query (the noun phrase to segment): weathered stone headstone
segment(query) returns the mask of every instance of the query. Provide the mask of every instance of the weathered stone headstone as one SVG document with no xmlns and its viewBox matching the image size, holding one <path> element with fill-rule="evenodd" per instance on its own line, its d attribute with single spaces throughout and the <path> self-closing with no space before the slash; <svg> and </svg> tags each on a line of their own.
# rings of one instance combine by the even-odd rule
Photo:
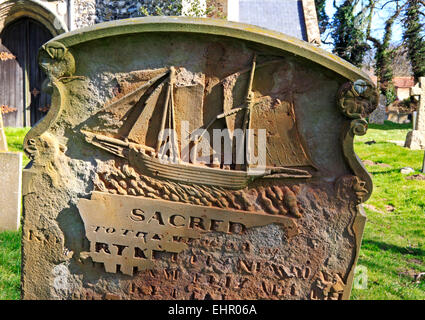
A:
<svg viewBox="0 0 425 320">
<path fill-rule="evenodd" d="M 0 231 L 10 230 L 14 231 L 18 230 L 20 226 L 21 205 L 22 197 L 21 199 L 22 179 L 22 154 L 19 152 L 0 152 L 0 227 Z"/>
<path fill-rule="evenodd" d="M 49 77 L 52 90 L 52 107 L 46 118 L 30 131 L 25 140 L 25 150 L 32 160 L 31 168 L 24 173 L 23 279 L 22 286 L 24 299 L 345 299 L 349 297 L 365 221 L 361 205 L 372 194 L 371 178 L 353 152 L 353 136 L 365 134 L 367 127 L 366 116 L 373 110 L 376 99 L 371 80 L 358 69 L 344 61 L 303 41 L 297 41 L 277 33 L 237 24 L 204 19 L 172 18 L 143 18 L 97 25 L 58 37 L 44 45 L 40 53 L 40 63 Z"/>
<path fill-rule="evenodd" d="M 228 2 L 228 10 L 227 14 L 229 20 L 250 24 L 277 31 L 284 33 L 311 43 L 320 44 L 320 32 L 319 30 L 315 4 L 314 0 L 233 0 Z"/>
<path fill-rule="evenodd" d="M 3 123 L 0 109 L 0 231 L 12 230 L 17 231 L 20 225 L 21 200 L 22 163 L 22 153 L 8 152 L 6 137 L 3 128 Z"/>
<path fill-rule="evenodd" d="M 386 108 L 386 99 L 385 95 L 381 94 L 380 97 L 378 107 L 370 114 L 369 119 L 369 123 L 379 124 L 383 124 L 387 117 Z"/>
<path fill-rule="evenodd" d="M 416 122 L 414 126 L 415 129 L 409 132 L 406 137 L 406 141 L 405 146 L 413 150 L 418 150 L 425 149 L 425 77 L 420 77 L 419 81 L 415 87 L 411 88 L 411 96 L 417 96 L 419 99 L 419 105 L 417 113 Z"/>
</svg>

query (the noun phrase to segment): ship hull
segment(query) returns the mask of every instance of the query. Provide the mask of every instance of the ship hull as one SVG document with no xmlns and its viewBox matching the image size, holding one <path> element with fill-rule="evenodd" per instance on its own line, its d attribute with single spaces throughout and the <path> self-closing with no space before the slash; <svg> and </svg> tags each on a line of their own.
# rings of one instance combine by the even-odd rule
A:
<svg viewBox="0 0 425 320">
<path fill-rule="evenodd" d="M 151 157 L 141 152 L 133 150 L 130 150 L 129 156 L 130 162 L 141 172 L 146 173 L 152 177 L 160 179 L 177 181 L 181 183 L 208 185 L 230 189 L 243 189 L 249 184 L 247 183 L 255 177 L 244 171 L 218 169 L 198 166 L 190 164 L 162 162 L 157 158 Z"/>
<path fill-rule="evenodd" d="M 206 185 L 237 190 L 245 188 L 249 182 L 259 178 L 274 179 L 308 179 L 312 177 L 309 171 L 295 168 L 282 167 L 268 168 L 262 171 L 256 171 L 226 170 L 218 168 L 211 168 L 182 162 L 176 163 L 165 161 L 158 159 L 153 149 L 105 136 L 84 131 L 82 131 L 88 142 L 119 157 L 127 159 L 131 165 L 141 173 L 145 174 L 154 178 L 165 180 L 172 180 L 180 183 Z M 153 156 L 147 154 L 146 152 L 153 154 Z"/>
</svg>

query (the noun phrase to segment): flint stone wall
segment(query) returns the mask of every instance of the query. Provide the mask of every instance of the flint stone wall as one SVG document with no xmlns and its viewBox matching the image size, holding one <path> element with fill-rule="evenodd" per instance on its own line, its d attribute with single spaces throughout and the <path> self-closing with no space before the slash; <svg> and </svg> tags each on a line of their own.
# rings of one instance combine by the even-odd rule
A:
<svg viewBox="0 0 425 320">
<path fill-rule="evenodd" d="M 162 1 L 154 0 L 120 1 L 104 0 L 75 0 L 75 25 L 77 28 L 91 25 L 98 23 L 122 19 L 150 16 L 164 15 L 165 16 L 178 16 L 183 15 L 182 9 L 184 5 L 193 5 L 197 8 L 202 8 L 201 13 L 206 12 L 210 13 L 210 16 L 221 17 L 226 17 L 227 1 L 219 0 L 211 0 L 207 1 L 203 0 L 166 0 Z M 207 11 L 204 4 L 207 3 L 209 8 Z M 191 11 L 189 15 L 194 15 L 196 11 Z"/>
</svg>

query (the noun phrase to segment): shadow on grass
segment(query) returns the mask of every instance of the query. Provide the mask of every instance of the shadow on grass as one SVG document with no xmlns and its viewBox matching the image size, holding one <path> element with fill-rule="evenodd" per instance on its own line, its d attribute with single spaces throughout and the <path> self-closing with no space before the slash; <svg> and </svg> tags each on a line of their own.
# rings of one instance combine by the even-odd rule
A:
<svg viewBox="0 0 425 320">
<path fill-rule="evenodd" d="M 383 171 L 378 171 L 368 170 L 369 172 L 370 173 L 374 175 L 388 174 L 393 173 L 400 173 L 401 168 L 394 168 L 396 169 L 392 169 Z"/>
<path fill-rule="evenodd" d="M 386 141 L 378 141 L 372 140 L 368 141 L 358 141 L 354 143 L 359 145 L 363 144 L 367 146 L 371 147 L 375 145 L 389 145 L 387 144 L 396 145 L 394 143 Z M 374 142 L 371 142 L 372 141 Z"/>
<path fill-rule="evenodd" d="M 412 123 L 402 124 L 394 123 L 390 121 L 384 121 L 384 124 L 381 125 L 377 124 L 369 123 L 368 126 L 369 129 L 386 130 L 401 130 L 412 129 Z"/>
<path fill-rule="evenodd" d="M 421 256 L 425 255 L 425 251 L 419 248 L 412 248 L 402 247 L 387 243 L 373 240 L 368 240 L 364 239 L 362 242 L 362 248 L 370 250 L 372 250 L 376 248 L 380 250 L 387 251 L 393 253 L 398 253 L 404 255 L 408 255 L 406 254 L 412 255 Z"/>
</svg>

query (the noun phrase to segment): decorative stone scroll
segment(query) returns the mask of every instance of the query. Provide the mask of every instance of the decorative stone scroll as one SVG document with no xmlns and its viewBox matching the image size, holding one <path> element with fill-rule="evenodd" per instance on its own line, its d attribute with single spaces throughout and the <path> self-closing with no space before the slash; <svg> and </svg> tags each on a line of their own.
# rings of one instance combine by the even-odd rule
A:
<svg viewBox="0 0 425 320">
<path fill-rule="evenodd" d="M 98 25 L 57 37 L 43 46 L 39 56 L 40 64 L 49 76 L 43 88 L 52 92 L 52 105 L 45 118 L 27 134 L 24 145 L 32 164 L 24 173 L 24 205 L 22 286 L 24 299 L 349 299 L 365 218 L 360 204 L 372 194 L 372 180 L 353 151 L 353 136 L 366 133 L 366 117 L 376 106 L 376 94 L 368 77 L 350 64 L 305 42 L 255 27 L 206 19 L 172 18 L 141 18 Z"/>
</svg>

